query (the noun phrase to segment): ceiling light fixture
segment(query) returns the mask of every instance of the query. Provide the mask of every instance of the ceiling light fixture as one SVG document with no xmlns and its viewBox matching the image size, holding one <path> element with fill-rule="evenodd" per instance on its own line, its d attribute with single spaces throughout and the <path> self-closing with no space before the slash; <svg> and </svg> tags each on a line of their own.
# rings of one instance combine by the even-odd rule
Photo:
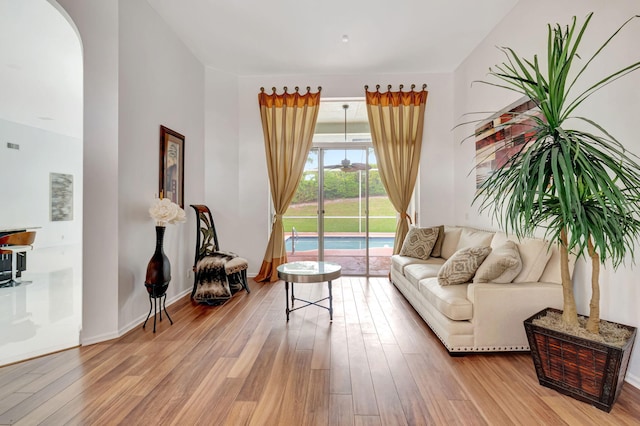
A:
<svg viewBox="0 0 640 426">
<path fill-rule="evenodd" d="M 372 168 L 368 164 L 360 163 L 352 163 L 347 157 L 347 149 L 345 149 L 345 157 L 339 165 L 333 165 L 325 166 L 325 168 L 330 169 L 339 169 L 344 172 L 353 172 L 365 170 Z M 344 110 L 344 139 L 346 144 L 348 142 L 347 123 L 347 111 L 349 107 L 349 104 L 343 104 L 342 107 Z"/>
<path fill-rule="evenodd" d="M 349 41 L 349 36 L 347 34 L 343 34 L 341 39 L 343 43 L 348 43 Z"/>
</svg>

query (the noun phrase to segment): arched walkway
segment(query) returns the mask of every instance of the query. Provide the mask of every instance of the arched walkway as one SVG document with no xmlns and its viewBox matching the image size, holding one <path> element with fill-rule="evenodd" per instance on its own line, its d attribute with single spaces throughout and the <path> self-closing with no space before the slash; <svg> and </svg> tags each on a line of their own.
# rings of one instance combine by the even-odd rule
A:
<svg viewBox="0 0 640 426">
<path fill-rule="evenodd" d="M 0 74 L 0 132 L 13 147 L 1 146 L 0 167 L 4 176 L 9 176 L 0 187 L 0 198 L 5 208 L 0 210 L 0 229 L 34 228 L 37 233 L 33 251 L 27 253 L 26 270 L 22 273 L 23 285 L 0 288 L 0 365 L 78 345 L 82 317 L 83 125 L 83 78 L 82 49 L 77 29 L 56 2 L 44 0 L 22 0 L 18 2 L 8 1 L 0 3 L 0 49 L 3 53 Z"/>
</svg>

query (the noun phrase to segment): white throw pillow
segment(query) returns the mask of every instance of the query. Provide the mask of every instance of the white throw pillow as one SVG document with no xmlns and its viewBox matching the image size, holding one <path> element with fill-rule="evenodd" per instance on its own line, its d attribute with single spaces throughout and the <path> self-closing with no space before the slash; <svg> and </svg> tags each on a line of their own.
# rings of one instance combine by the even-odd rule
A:
<svg viewBox="0 0 640 426">
<path fill-rule="evenodd" d="M 413 226 L 411 226 L 405 238 L 399 254 L 403 256 L 407 256 L 425 260 L 429 258 L 432 250 L 438 237 L 439 231 L 438 227 L 432 228 L 420 228 Z"/>
<path fill-rule="evenodd" d="M 472 279 L 476 271 L 491 251 L 491 248 L 487 246 L 481 246 L 477 247 L 471 247 L 458 250 L 444 263 L 438 274 L 438 283 L 443 286 L 467 283 Z"/>
<path fill-rule="evenodd" d="M 542 239 L 534 238 L 524 238 L 520 241 L 513 235 L 508 236 L 503 232 L 497 232 L 491 244 L 494 249 L 500 246 L 507 240 L 511 240 L 516 242 L 523 266 L 521 271 L 513 281 L 514 283 L 527 282 L 538 282 L 543 273 L 552 253 L 548 246 L 548 242 Z"/>
<path fill-rule="evenodd" d="M 460 237 L 458 241 L 456 250 L 471 247 L 487 246 L 491 246 L 491 242 L 494 236 L 495 232 L 489 232 L 471 228 L 463 227 Z"/>
<path fill-rule="evenodd" d="M 523 262 L 522 272 L 512 281 L 516 283 L 525 282 L 538 282 L 551 256 L 552 252 L 548 245 L 547 241 L 540 239 L 535 239 L 525 238 L 518 243 L 519 252 Z"/>
<path fill-rule="evenodd" d="M 514 241 L 507 241 L 501 246 L 494 248 L 477 270 L 473 281 L 476 283 L 484 283 L 488 282 L 499 283 L 510 283 L 522 271 L 522 261 L 518 250 L 517 245 Z"/>
</svg>

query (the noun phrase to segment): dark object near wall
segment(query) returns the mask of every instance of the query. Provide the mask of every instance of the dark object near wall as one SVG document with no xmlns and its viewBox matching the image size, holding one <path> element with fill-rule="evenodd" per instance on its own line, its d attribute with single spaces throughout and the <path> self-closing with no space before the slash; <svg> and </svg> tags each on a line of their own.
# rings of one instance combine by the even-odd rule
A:
<svg viewBox="0 0 640 426">
<path fill-rule="evenodd" d="M 162 310 L 164 309 L 165 313 L 171 324 L 174 324 L 166 309 L 166 294 L 171 278 L 171 268 L 169 260 L 163 250 L 163 239 L 166 228 L 163 226 L 156 226 L 156 246 L 155 251 L 148 264 L 146 273 L 145 286 L 149 294 L 150 310 L 143 326 L 144 329 L 153 309 L 154 313 L 154 325 L 153 332 L 156 333 L 156 317 L 158 309 L 158 299 L 160 299 L 160 308 L 159 306 L 160 321 L 162 321 Z"/>
<path fill-rule="evenodd" d="M 586 402 L 604 411 L 609 412 L 621 391 L 637 331 L 634 326 L 618 325 L 631 331 L 631 336 L 625 345 L 621 348 L 589 340 L 546 328 L 533 324 L 533 320 L 546 316 L 548 311 L 562 312 L 548 307 L 524 321 L 525 328 L 538 378 L 540 384 L 581 401 Z"/>
<path fill-rule="evenodd" d="M 214 305 L 222 304 L 231 298 L 232 294 L 243 288 L 250 294 L 250 290 L 247 281 L 247 274 L 248 264 L 247 260 L 233 253 L 220 250 L 216 229 L 210 209 L 205 205 L 191 205 L 196 214 L 196 227 L 197 235 L 193 270 L 194 274 L 194 284 L 191 296 L 197 302 Z"/>
</svg>

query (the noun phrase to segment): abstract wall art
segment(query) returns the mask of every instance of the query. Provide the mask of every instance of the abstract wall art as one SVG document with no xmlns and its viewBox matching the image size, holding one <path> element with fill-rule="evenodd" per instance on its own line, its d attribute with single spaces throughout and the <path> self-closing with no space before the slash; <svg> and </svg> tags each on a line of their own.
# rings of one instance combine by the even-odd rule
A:
<svg viewBox="0 0 640 426">
<path fill-rule="evenodd" d="M 73 175 L 69 174 L 54 173 L 50 173 L 50 221 L 69 221 L 73 220 Z"/>
<path fill-rule="evenodd" d="M 541 115 L 535 103 L 528 98 L 521 98 L 477 125 L 475 130 L 476 152 L 476 188 L 478 189 L 491 173 L 504 165 L 512 156 L 517 154 L 531 139 L 534 135 L 535 122 L 532 117 Z"/>
</svg>

